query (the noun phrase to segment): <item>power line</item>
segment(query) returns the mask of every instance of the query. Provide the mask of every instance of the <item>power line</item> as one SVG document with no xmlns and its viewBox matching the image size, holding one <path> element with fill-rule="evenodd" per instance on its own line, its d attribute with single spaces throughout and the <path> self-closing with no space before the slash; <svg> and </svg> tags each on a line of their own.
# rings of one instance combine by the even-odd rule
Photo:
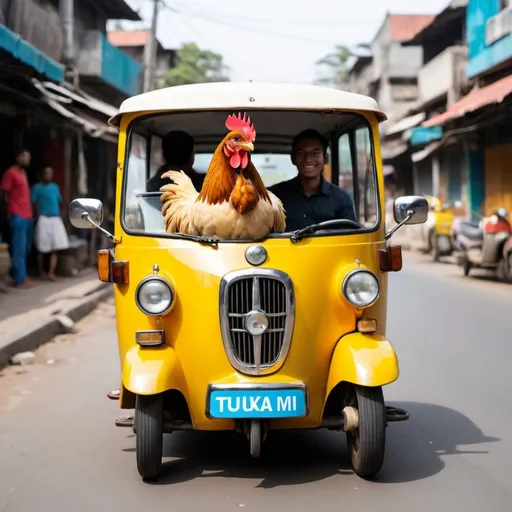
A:
<svg viewBox="0 0 512 512">
<path fill-rule="evenodd" d="M 304 25 L 309 26 L 313 25 L 318 26 L 332 26 L 355 25 L 372 25 L 374 22 L 359 20 L 346 20 L 348 19 L 333 21 L 320 21 L 298 20 L 267 18 L 266 19 L 249 17 L 239 17 L 222 13 L 222 19 L 228 18 L 234 21 L 241 21 L 259 23 L 274 23 L 294 25 Z M 206 14 L 214 19 L 217 16 L 215 12 L 202 10 L 198 11 L 193 10 L 194 15 L 207 13 Z M 180 4 L 180 8 L 184 8 L 179 0 L 174 2 L 175 3 Z M 191 5 L 188 2 L 184 4 L 188 7 Z"/>
<path fill-rule="evenodd" d="M 326 45 L 332 45 L 332 41 L 326 41 L 301 37 L 302 36 L 295 36 L 291 34 L 285 34 L 278 32 L 274 32 L 233 23 L 229 23 L 229 22 L 199 13 L 192 13 L 179 10 L 164 3 L 164 7 L 173 12 L 182 15 L 201 19 L 229 27 L 250 32 L 263 34 L 265 35 L 300 41 L 306 43 L 312 43 Z"/>
</svg>

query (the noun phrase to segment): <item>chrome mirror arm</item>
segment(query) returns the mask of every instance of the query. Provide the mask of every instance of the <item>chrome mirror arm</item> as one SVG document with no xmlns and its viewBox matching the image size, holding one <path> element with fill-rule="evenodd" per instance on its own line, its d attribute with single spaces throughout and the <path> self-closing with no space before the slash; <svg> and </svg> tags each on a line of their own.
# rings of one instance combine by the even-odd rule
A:
<svg viewBox="0 0 512 512">
<path fill-rule="evenodd" d="M 91 220 L 90 216 L 88 212 L 83 212 L 81 216 L 82 219 L 87 221 L 97 229 L 99 230 L 109 238 L 112 242 L 116 244 L 120 242 L 118 240 L 109 232 L 103 228 L 98 224 Z"/>
<path fill-rule="evenodd" d="M 395 225 L 392 229 L 385 234 L 385 240 L 387 240 L 400 228 L 410 220 L 414 213 L 414 211 L 409 210 L 406 217 L 399 223 Z"/>
</svg>

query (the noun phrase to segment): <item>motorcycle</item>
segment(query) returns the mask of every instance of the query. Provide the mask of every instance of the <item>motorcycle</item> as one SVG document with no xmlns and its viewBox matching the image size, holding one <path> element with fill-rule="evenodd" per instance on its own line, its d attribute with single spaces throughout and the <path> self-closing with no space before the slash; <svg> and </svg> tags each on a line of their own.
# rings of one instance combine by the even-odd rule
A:
<svg viewBox="0 0 512 512">
<path fill-rule="evenodd" d="M 472 220 L 458 223 L 455 236 L 456 256 L 458 266 L 462 268 L 465 276 L 469 275 L 472 268 L 480 268 L 494 270 L 502 281 L 512 283 L 512 228 L 508 218 L 508 214 L 505 209 L 499 208 L 491 215 L 480 220 Z"/>
</svg>

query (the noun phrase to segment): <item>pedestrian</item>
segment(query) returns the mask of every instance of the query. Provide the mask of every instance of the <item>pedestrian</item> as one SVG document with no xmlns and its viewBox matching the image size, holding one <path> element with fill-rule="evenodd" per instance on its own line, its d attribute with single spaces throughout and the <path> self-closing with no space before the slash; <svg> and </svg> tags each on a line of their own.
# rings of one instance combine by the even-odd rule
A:
<svg viewBox="0 0 512 512">
<path fill-rule="evenodd" d="M 41 175 L 41 182 L 33 186 L 32 193 L 32 201 L 37 219 L 35 230 L 35 243 L 38 254 L 38 270 L 41 278 L 45 278 L 44 265 L 44 257 L 50 253 L 48 277 L 52 281 L 56 280 L 55 271 L 58 261 L 58 257 L 57 252 L 69 248 L 69 239 L 63 222 L 61 217 L 62 211 L 62 198 L 59 186 L 53 180 L 53 170 L 51 166 L 47 165 L 43 169 Z"/>
<path fill-rule="evenodd" d="M 8 223 L 11 234 L 11 275 L 15 287 L 26 288 L 34 286 L 33 282 L 27 278 L 27 262 L 32 246 L 33 222 L 33 215 L 30 194 L 30 190 L 26 170 L 30 166 L 31 157 L 30 152 L 24 148 L 15 153 L 16 163 L 4 173 L 0 185 L 2 200 L 7 203 L 7 211 Z"/>
</svg>

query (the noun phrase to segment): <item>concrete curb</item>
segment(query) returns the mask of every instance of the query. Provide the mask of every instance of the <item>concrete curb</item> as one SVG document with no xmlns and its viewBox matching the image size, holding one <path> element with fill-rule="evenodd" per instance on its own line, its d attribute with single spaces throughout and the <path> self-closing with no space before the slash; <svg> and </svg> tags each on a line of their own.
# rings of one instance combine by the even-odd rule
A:
<svg viewBox="0 0 512 512">
<path fill-rule="evenodd" d="M 11 357 L 18 353 L 28 351 L 33 351 L 42 345 L 48 342 L 57 335 L 64 333 L 64 328 L 58 320 L 54 317 L 50 317 L 49 319 L 40 321 L 23 330 L 19 330 L 8 335 L 0 343 L 0 370 L 8 365 Z M 98 304 L 107 300 L 113 296 L 113 292 L 112 285 L 108 283 L 102 283 L 98 290 L 78 300 L 71 305 L 62 309 L 59 315 L 63 315 L 71 318 L 75 323 L 89 314 L 96 308 Z"/>
</svg>

